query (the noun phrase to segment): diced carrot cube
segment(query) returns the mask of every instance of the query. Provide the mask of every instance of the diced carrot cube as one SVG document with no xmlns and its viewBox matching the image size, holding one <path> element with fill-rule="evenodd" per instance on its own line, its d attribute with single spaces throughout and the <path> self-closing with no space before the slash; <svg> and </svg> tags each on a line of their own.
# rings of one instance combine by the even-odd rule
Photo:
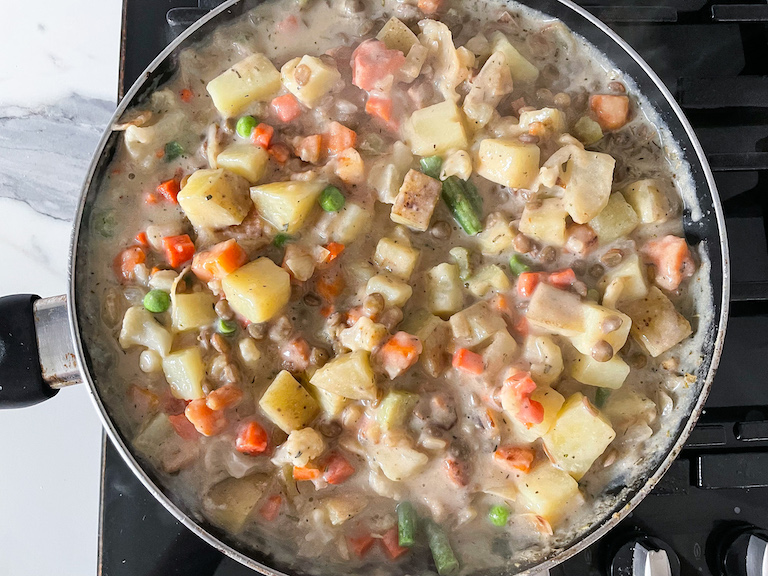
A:
<svg viewBox="0 0 768 576">
<path fill-rule="evenodd" d="M 300 116 L 302 112 L 301 105 L 293 94 L 288 93 L 273 99 L 271 105 L 278 118 L 283 122 L 290 122 Z"/>
<path fill-rule="evenodd" d="M 464 348 L 460 348 L 453 354 L 452 365 L 453 367 L 474 375 L 481 375 L 484 371 L 484 362 L 481 355 Z"/>
<path fill-rule="evenodd" d="M 356 556 L 362 558 L 367 554 L 375 542 L 375 539 L 370 533 L 355 537 L 347 536 L 347 542 L 348 546 Z"/>
<path fill-rule="evenodd" d="M 640 250 L 645 260 L 653 263 L 655 270 L 655 283 L 662 288 L 671 291 L 677 289 L 683 280 L 693 275 L 696 267 L 685 238 L 669 235 L 662 238 L 648 241 Z"/>
<path fill-rule="evenodd" d="M 189 421 L 184 413 L 174 415 L 169 415 L 168 418 L 176 433 L 182 438 L 186 440 L 194 440 L 198 438 L 199 434 L 194 425 Z"/>
<path fill-rule="evenodd" d="M 262 506 L 259 511 L 260 515 L 267 521 L 274 521 L 278 516 L 283 501 L 282 496 L 278 494 L 271 495 Z"/>
<path fill-rule="evenodd" d="M 177 198 L 180 188 L 180 179 L 174 178 L 165 181 L 158 185 L 156 192 L 162 196 L 167 200 L 175 204 L 178 203 Z"/>
<path fill-rule="evenodd" d="M 207 405 L 205 399 L 197 399 L 191 401 L 187 406 L 184 412 L 188 420 L 192 423 L 199 433 L 205 436 L 213 436 L 223 431 L 227 424 L 227 420 L 223 412 L 210 409 Z"/>
<path fill-rule="evenodd" d="M 548 275 L 547 282 L 548 283 L 558 288 L 563 289 L 569 288 L 571 286 L 575 283 L 577 279 L 575 274 L 571 267 L 560 271 L 553 272 Z"/>
<path fill-rule="evenodd" d="M 319 479 L 321 476 L 321 472 L 318 468 L 310 467 L 301 467 L 293 466 L 293 476 L 294 480 L 301 481 L 309 481 Z"/>
<path fill-rule="evenodd" d="M 247 254 L 234 238 L 215 245 L 207 250 L 194 255 L 192 267 L 192 271 L 202 282 L 208 282 L 214 279 L 222 279 L 242 266 L 247 262 Z"/>
<path fill-rule="evenodd" d="M 193 99 L 194 95 L 194 94 L 191 90 L 187 89 L 182 89 L 180 93 L 180 97 L 183 102 L 188 103 Z"/>
<path fill-rule="evenodd" d="M 408 552 L 408 548 L 399 545 L 399 538 L 397 525 L 386 532 L 382 537 L 381 542 L 387 555 L 388 555 L 390 559 L 394 560 Z"/>
<path fill-rule="evenodd" d="M 240 430 L 236 438 L 236 448 L 238 452 L 253 456 L 263 453 L 267 450 L 269 442 L 269 438 L 265 429 L 257 421 L 251 421 L 244 425 Z"/>
<path fill-rule="evenodd" d="M 222 410 L 238 404 L 243 399 L 243 392 L 239 387 L 233 384 L 227 384 L 217 389 L 212 391 L 206 396 L 206 405 L 213 410 Z"/>
<path fill-rule="evenodd" d="M 595 116 L 597 121 L 604 130 L 617 130 L 626 124 L 628 120 L 629 108 L 629 98 L 625 95 L 608 95 L 598 94 L 591 96 L 589 101 L 590 107 Z"/>
<path fill-rule="evenodd" d="M 496 463 L 508 467 L 527 473 L 530 469 L 535 457 L 534 451 L 531 448 L 507 446 L 498 448 L 493 454 L 493 458 Z"/>
<path fill-rule="evenodd" d="M 363 42 L 353 52 L 352 58 L 353 84 L 364 90 L 369 91 L 377 90 L 386 91 L 391 87 L 396 73 L 405 64 L 405 55 L 399 50 L 389 50 L 384 43 L 378 40 L 371 39 Z"/>
<path fill-rule="evenodd" d="M 527 298 L 531 297 L 534 291 L 540 282 L 541 280 L 541 273 L 535 272 L 523 272 L 518 276 L 517 288 L 518 294 L 522 297 Z"/>
<path fill-rule="evenodd" d="M 253 143 L 265 149 L 269 148 L 274 132 L 274 128 L 268 124 L 260 123 L 253 130 L 251 134 L 251 139 Z"/>
<path fill-rule="evenodd" d="M 166 258 L 171 267 L 176 268 L 187 262 L 193 258 L 195 251 L 195 246 L 188 234 L 182 234 L 184 235 L 165 237 L 162 240 Z"/>
<path fill-rule="evenodd" d="M 356 140 L 356 132 L 335 121 L 329 125 L 328 131 L 324 136 L 324 140 L 329 153 L 333 153 L 337 154 L 355 146 Z"/>
<path fill-rule="evenodd" d="M 326 463 L 323 477 L 329 484 L 336 485 L 341 484 L 351 477 L 355 473 L 355 469 L 343 455 L 337 452 L 333 452 L 329 457 Z"/>
<path fill-rule="evenodd" d="M 135 267 L 140 264 L 144 263 L 146 259 L 146 255 L 143 249 L 138 246 L 131 246 L 120 252 L 113 261 L 113 269 L 116 277 L 122 284 L 134 280 L 135 276 Z"/>
</svg>

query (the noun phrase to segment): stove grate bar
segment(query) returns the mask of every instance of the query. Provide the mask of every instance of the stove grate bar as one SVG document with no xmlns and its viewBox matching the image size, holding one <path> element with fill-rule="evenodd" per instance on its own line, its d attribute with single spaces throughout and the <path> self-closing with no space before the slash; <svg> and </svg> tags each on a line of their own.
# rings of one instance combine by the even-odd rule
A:
<svg viewBox="0 0 768 576">
<path fill-rule="evenodd" d="M 743 22 L 748 23 L 753 22 L 757 23 L 762 22 L 768 22 L 768 4 L 742 4 L 724 5 L 718 4 L 712 6 L 712 19 L 717 22 Z"/>
<path fill-rule="evenodd" d="M 677 98 L 683 108 L 690 109 L 743 108 L 745 107 L 768 108 L 768 76 L 738 76 L 736 77 L 689 78 L 682 78 L 678 79 Z"/>
<path fill-rule="evenodd" d="M 768 301 L 768 281 L 747 281 L 743 282 L 734 282 L 731 287 L 730 302 L 764 302 Z"/>
<path fill-rule="evenodd" d="M 710 166 L 714 172 L 756 171 L 768 170 L 768 152 L 735 152 L 733 153 L 708 153 L 707 156 Z"/>
</svg>

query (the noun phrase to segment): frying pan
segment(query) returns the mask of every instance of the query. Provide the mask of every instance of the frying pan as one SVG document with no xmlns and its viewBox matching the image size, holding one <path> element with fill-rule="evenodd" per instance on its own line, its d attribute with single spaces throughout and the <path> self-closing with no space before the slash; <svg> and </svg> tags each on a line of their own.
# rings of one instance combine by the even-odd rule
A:
<svg viewBox="0 0 768 576">
<path fill-rule="evenodd" d="M 314 573 L 310 560 L 304 568 L 290 565 L 262 550 L 246 547 L 193 513 L 150 467 L 143 464 L 114 420 L 102 396 L 83 329 L 89 329 L 87 319 L 97 312 L 85 304 L 82 292 L 89 271 L 87 258 L 83 258 L 89 239 L 88 223 L 97 193 L 118 144 L 119 134 L 107 128 L 99 143 L 83 187 L 75 220 L 70 253 L 68 295 L 44 299 L 29 294 L 0 297 L 0 408 L 25 407 L 53 397 L 61 387 L 84 381 L 109 437 L 132 470 L 152 494 L 191 531 L 222 552 L 249 567 L 269 576 Z M 621 486 L 611 494 L 610 505 L 603 507 L 599 520 L 570 535 L 568 541 L 558 542 L 551 550 L 526 564 L 508 566 L 488 574 L 548 569 L 580 552 L 615 526 L 650 492 L 680 452 L 702 410 L 721 355 L 729 306 L 729 262 L 724 217 L 714 181 L 701 146 L 682 111 L 660 79 L 631 47 L 599 20 L 569 0 L 525 0 L 525 5 L 560 20 L 603 53 L 636 83 L 638 90 L 647 98 L 681 150 L 681 159 L 688 164 L 698 206 L 684 207 L 684 230 L 689 243 L 698 247 L 711 263 L 706 273 L 712 291 L 712 311 L 698 320 L 697 332 L 703 336 L 702 360 L 698 368 L 690 402 L 682 408 L 686 416 L 680 420 L 663 449 L 643 464 L 644 468 L 629 485 Z M 143 99 L 176 72 L 181 50 L 203 39 L 217 27 L 257 2 L 250 0 L 228 0 L 198 21 L 160 53 L 121 101 L 110 123 L 110 128 L 127 109 Z"/>
</svg>

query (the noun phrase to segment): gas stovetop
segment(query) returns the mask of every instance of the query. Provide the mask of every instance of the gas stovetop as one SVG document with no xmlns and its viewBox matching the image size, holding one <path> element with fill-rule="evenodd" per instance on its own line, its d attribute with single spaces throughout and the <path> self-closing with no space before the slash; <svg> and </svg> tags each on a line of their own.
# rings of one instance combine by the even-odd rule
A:
<svg viewBox="0 0 768 576">
<path fill-rule="evenodd" d="M 609 0 L 580 3 L 608 24 L 638 50 L 676 96 L 693 125 L 712 166 L 724 206 L 731 253 L 732 281 L 732 307 L 722 359 L 705 411 L 684 450 L 653 492 L 611 533 L 585 551 L 550 572 L 555 576 L 631 575 L 632 548 L 638 540 L 649 550 L 666 550 L 673 575 L 722 575 L 721 560 L 734 567 L 727 576 L 741 576 L 751 528 L 768 529 L 768 243 L 766 239 L 768 204 L 768 3 L 696 0 Z M 101 576 L 249 576 L 255 573 L 225 557 L 183 527 L 143 487 L 106 439 L 104 445 L 99 568 Z M 146 0 L 124 0 L 120 85 L 121 96 L 162 48 L 177 34 L 220 1 Z M 749 576 L 768 574 L 765 564 Z"/>
</svg>

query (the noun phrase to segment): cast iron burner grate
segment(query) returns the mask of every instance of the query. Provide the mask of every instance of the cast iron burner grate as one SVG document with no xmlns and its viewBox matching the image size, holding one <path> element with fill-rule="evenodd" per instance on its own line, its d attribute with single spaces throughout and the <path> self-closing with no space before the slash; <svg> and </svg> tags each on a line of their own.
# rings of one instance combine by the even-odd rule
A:
<svg viewBox="0 0 768 576">
<path fill-rule="evenodd" d="M 711 563 L 709 544 L 735 523 L 744 522 L 768 529 L 768 240 L 768 57 L 768 5 L 764 1 L 738 2 L 703 0 L 607 0 L 596 2 L 578 2 L 607 23 L 638 50 L 676 96 L 694 126 L 709 159 L 723 200 L 731 249 L 732 283 L 732 311 L 720 367 L 705 412 L 681 455 L 650 496 L 607 537 L 551 572 L 557 576 L 605 575 L 609 558 L 623 540 L 640 532 L 663 540 L 680 560 L 672 574 L 719 575 Z M 99 566 L 101 576 L 248 576 L 254 573 L 221 555 L 180 525 L 139 483 L 106 439 L 104 446 Z M 219 0 L 129 0 L 124 0 L 123 28 L 119 92 L 121 96 L 168 41 L 217 4 Z"/>
</svg>

